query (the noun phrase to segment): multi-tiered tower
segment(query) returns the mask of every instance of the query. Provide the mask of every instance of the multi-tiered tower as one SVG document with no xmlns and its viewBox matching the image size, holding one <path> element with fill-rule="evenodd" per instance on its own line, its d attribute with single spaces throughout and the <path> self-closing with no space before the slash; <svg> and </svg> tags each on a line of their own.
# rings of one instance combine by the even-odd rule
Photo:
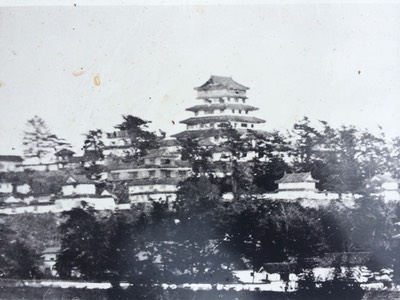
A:
<svg viewBox="0 0 400 300">
<path fill-rule="evenodd" d="M 173 136 L 179 138 L 199 138 L 209 140 L 216 143 L 220 137 L 221 125 L 229 124 L 234 128 L 240 131 L 250 129 L 256 129 L 255 125 L 266 121 L 249 115 L 254 111 L 259 109 L 247 104 L 246 92 L 249 88 L 238 83 L 229 77 L 211 76 L 209 80 L 202 85 L 194 89 L 198 92 L 197 98 L 201 103 L 185 110 L 194 112 L 194 117 L 189 118 L 179 122 L 187 125 L 186 130 Z"/>
</svg>

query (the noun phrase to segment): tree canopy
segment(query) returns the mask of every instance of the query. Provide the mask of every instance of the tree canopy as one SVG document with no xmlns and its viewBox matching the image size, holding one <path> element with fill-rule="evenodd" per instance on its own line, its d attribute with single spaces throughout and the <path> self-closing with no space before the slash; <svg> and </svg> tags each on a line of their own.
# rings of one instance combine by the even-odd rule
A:
<svg viewBox="0 0 400 300">
<path fill-rule="evenodd" d="M 48 127 L 43 119 L 38 116 L 34 116 L 33 118 L 28 120 L 26 124 L 26 128 L 24 132 L 23 143 L 23 150 L 25 158 L 37 158 L 40 163 L 44 158 L 51 159 L 54 154 L 58 151 L 64 148 L 69 148 L 72 146 L 63 139 L 52 133 Z"/>
</svg>

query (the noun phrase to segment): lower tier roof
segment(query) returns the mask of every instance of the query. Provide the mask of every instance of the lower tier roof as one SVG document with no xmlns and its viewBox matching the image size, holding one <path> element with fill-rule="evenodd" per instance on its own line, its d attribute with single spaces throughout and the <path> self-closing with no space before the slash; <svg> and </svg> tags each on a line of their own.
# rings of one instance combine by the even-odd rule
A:
<svg viewBox="0 0 400 300">
<path fill-rule="evenodd" d="M 221 123 L 236 122 L 256 123 L 255 124 L 261 123 L 265 123 L 265 120 L 250 116 L 246 116 L 232 115 L 231 116 L 227 115 L 220 115 L 216 116 L 212 116 L 196 117 L 189 118 L 184 120 L 179 123 L 181 123 L 189 125 L 201 124 L 212 123 L 223 122 Z"/>
<path fill-rule="evenodd" d="M 219 129 L 213 128 L 211 129 L 210 129 L 187 130 L 173 135 L 172 136 L 178 139 L 200 139 L 198 140 L 206 139 L 212 137 L 223 137 L 224 133 L 223 129 Z M 254 132 L 258 134 L 266 135 L 270 135 L 267 132 L 259 130 L 235 128 L 235 129 L 238 133 L 243 134 Z"/>
<path fill-rule="evenodd" d="M 259 109 L 255 107 L 250 105 L 238 103 L 213 103 L 209 104 L 203 104 L 194 106 L 186 109 L 188 111 L 194 111 L 194 112 L 203 110 L 204 111 L 211 111 L 219 109 L 220 110 L 230 109 L 239 110 L 252 111 L 257 110 Z"/>
</svg>

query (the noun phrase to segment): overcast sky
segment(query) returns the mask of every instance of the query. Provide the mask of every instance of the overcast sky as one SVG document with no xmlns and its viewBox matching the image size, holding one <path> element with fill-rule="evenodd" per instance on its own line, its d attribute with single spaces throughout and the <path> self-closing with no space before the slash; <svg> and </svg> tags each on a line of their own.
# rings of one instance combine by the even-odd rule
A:
<svg viewBox="0 0 400 300">
<path fill-rule="evenodd" d="M 56 7 L 0 7 L 0 101 L 1 105 L 0 132 L 0 154 L 21 154 L 21 140 L 26 120 L 36 115 L 41 116 L 55 134 L 65 138 L 79 149 L 86 131 L 98 128 L 108 131 L 121 121 L 121 114 L 131 114 L 152 121 L 154 126 L 172 134 L 185 129 L 179 121 L 192 115 L 184 109 L 197 103 L 194 87 L 203 84 L 211 75 L 232 76 L 234 80 L 249 87 L 249 104 L 261 108 L 255 115 L 266 120 L 265 129 L 286 129 L 305 115 L 314 120 L 326 120 L 334 125 L 349 124 L 374 129 L 379 123 L 389 135 L 400 135 L 400 4 L 334 4 L 202 6 L 133 6 L 91 7 L 79 5 L 74 6 L 72 1 L 70 6 Z"/>
</svg>

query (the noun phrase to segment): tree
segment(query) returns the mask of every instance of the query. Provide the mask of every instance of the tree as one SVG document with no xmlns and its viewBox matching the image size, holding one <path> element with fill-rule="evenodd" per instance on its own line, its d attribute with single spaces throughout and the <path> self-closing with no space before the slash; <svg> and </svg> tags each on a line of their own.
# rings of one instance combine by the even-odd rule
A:
<svg viewBox="0 0 400 300">
<path fill-rule="evenodd" d="M 161 249 L 162 259 L 165 268 L 172 274 L 180 273 L 189 276 L 186 280 L 193 280 L 202 278 L 209 280 L 214 273 L 221 270 L 221 263 L 216 252 L 216 242 L 218 238 L 215 231 L 215 215 L 216 209 L 220 204 L 220 191 L 217 185 L 213 183 L 208 177 L 203 176 L 189 178 L 180 184 L 177 196 L 177 200 L 173 203 L 173 212 L 170 214 L 160 207 L 152 213 L 153 218 L 163 216 L 164 222 L 153 221 L 153 229 L 161 230 L 164 234 L 156 234 L 157 239 Z M 167 228 L 168 232 L 164 232 L 162 228 Z"/>
<path fill-rule="evenodd" d="M 61 237 L 61 248 L 60 253 L 57 259 L 56 268 L 61 278 L 72 278 L 74 271 L 78 271 L 84 279 L 97 280 L 104 279 L 105 264 L 106 240 L 102 229 L 93 209 L 89 207 L 84 209 L 75 208 L 70 211 L 66 211 L 62 213 L 62 217 L 65 221 L 61 223 L 59 228 Z"/>
<path fill-rule="evenodd" d="M 376 136 L 365 130 L 360 130 L 353 126 L 342 126 L 339 128 L 334 128 L 324 121 L 320 121 L 320 127 L 313 126 L 307 117 L 294 125 L 292 148 L 289 154 L 294 158 L 292 162 L 294 170 L 298 172 L 312 172 L 314 178 L 319 180 L 318 186 L 320 189 L 339 193 L 359 193 L 374 175 L 381 173 L 390 169 L 390 152 L 383 134 Z"/>
<path fill-rule="evenodd" d="M 137 235 L 135 220 L 120 212 L 115 212 L 110 215 L 105 217 L 102 223 L 104 235 L 103 238 L 104 240 L 105 250 L 103 258 L 104 262 L 104 268 L 105 278 L 111 282 L 114 287 L 118 287 L 121 280 L 136 277 L 137 265 L 136 257 L 134 255 L 138 245 L 137 245 L 135 236 Z"/>
<path fill-rule="evenodd" d="M 256 271 L 266 262 L 281 262 L 293 257 L 311 256 L 319 254 L 328 249 L 327 248 L 324 235 L 317 211 L 303 208 L 300 204 L 276 202 L 271 200 L 259 199 L 243 198 L 234 202 L 218 215 L 217 219 L 221 221 L 218 226 L 220 231 L 225 232 L 228 242 L 231 246 L 227 245 L 226 247 L 236 252 L 236 257 L 249 261 Z"/>
<path fill-rule="evenodd" d="M 38 258 L 35 252 L 22 241 L 16 237 L 16 232 L 10 229 L 2 223 L 0 223 L 0 275 L 5 278 L 31 279 L 39 274 L 37 263 Z"/>
<path fill-rule="evenodd" d="M 69 148 L 71 145 L 64 140 L 51 133 L 44 120 L 37 116 L 33 116 L 35 117 L 27 121 L 23 139 L 24 155 L 27 158 L 37 158 L 40 164 L 44 158 L 49 158 L 50 154 L 53 154 L 63 148 Z"/>
<path fill-rule="evenodd" d="M 100 213 L 96 212 L 90 207 L 76 208 L 62 213 L 63 222 L 59 226 L 61 238 L 61 249 L 56 264 L 56 268 L 61 278 L 71 278 L 78 273 L 83 279 L 90 280 L 108 280 L 114 288 L 119 288 L 121 280 L 126 280 L 132 282 L 144 281 L 145 274 L 147 270 L 151 269 L 152 262 L 140 263 L 135 255 L 138 253 L 143 245 L 144 237 L 144 229 L 146 228 L 147 222 L 145 215 L 134 212 L 124 212 Z"/>
<path fill-rule="evenodd" d="M 319 143 L 320 139 L 320 134 L 317 129 L 313 126 L 308 118 L 304 117 L 303 119 L 298 122 L 294 124 L 293 129 L 294 138 L 292 151 L 291 155 L 293 156 L 294 160 L 294 169 L 298 172 L 306 172 L 313 171 L 313 161 L 315 153 L 315 146 Z"/>
<path fill-rule="evenodd" d="M 92 177 L 96 176 L 104 171 L 104 167 L 98 163 L 104 159 L 104 153 L 105 145 L 103 141 L 103 132 L 99 128 L 95 130 L 90 130 L 85 136 L 84 144 L 82 149 L 84 150 L 84 154 L 82 164 L 83 170 L 87 176 Z"/>
<path fill-rule="evenodd" d="M 273 191 L 277 189 L 277 185 L 275 181 L 283 177 L 284 173 L 292 170 L 287 161 L 288 160 L 289 144 L 285 136 L 276 131 L 273 132 L 261 135 L 257 134 L 259 136 L 257 139 L 254 147 L 257 154 L 257 157 L 253 160 L 252 171 L 254 175 L 253 184 L 258 188 L 261 193 L 264 192 Z"/>
<path fill-rule="evenodd" d="M 11 247 L 9 254 L 9 257 L 14 261 L 13 265 L 10 269 L 10 276 L 13 278 L 28 279 L 35 278 L 36 276 L 40 275 L 39 268 L 38 264 L 40 260 L 39 256 L 33 249 L 23 242 L 21 240 L 17 240 Z"/>
<path fill-rule="evenodd" d="M 218 162 L 217 166 L 222 170 L 225 175 L 223 179 L 226 185 L 230 186 L 231 191 L 236 199 L 240 198 L 242 195 L 254 190 L 253 181 L 253 174 L 250 161 L 252 156 L 258 151 L 257 143 L 264 138 L 262 136 L 253 131 L 249 130 L 245 133 L 237 131 L 231 124 L 223 124 L 221 127 L 221 134 L 223 137 L 223 142 L 218 146 L 226 153 L 226 157 L 222 160 Z"/>
<path fill-rule="evenodd" d="M 316 178 L 320 179 L 320 186 L 324 189 L 341 193 L 349 192 L 354 193 L 362 192 L 368 182 L 372 177 L 389 169 L 389 150 L 383 136 L 376 136 L 366 131 L 362 131 L 352 126 L 342 126 L 341 128 L 334 130 L 324 123 L 324 137 L 320 143 L 320 149 L 325 150 L 318 153 L 318 159 L 315 164 L 316 168 L 315 174 Z"/>
<path fill-rule="evenodd" d="M 212 164 L 211 160 L 213 151 L 212 152 L 213 147 L 209 147 L 200 145 L 200 139 L 179 139 L 180 145 L 180 149 L 181 159 L 190 163 L 192 170 L 196 175 L 206 175 L 212 172 Z"/>
<path fill-rule="evenodd" d="M 158 136 L 153 132 L 147 131 L 149 121 L 145 121 L 140 118 L 130 115 L 124 115 L 123 117 L 124 121 L 120 124 L 114 127 L 120 130 L 126 134 L 129 140 L 129 149 L 126 150 L 126 160 L 136 160 L 141 157 L 145 156 L 150 149 L 154 149 L 158 148 L 160 140 L 163 137 Z"/>
<path fill-rule="evenodd" d="M 94 164 L 97 160 L 101 160 L 104 159 L 104 155 L 103 151 L 105 146 L 103 140 L 103 134 L 102 130 L 98 129 L 94 130 L 90 130 L 85 136 L 85 140 L 84 141 L 83 149 L 86 153 L 90 152 L 94 154 L 92 163 Z"/>
</svg>

